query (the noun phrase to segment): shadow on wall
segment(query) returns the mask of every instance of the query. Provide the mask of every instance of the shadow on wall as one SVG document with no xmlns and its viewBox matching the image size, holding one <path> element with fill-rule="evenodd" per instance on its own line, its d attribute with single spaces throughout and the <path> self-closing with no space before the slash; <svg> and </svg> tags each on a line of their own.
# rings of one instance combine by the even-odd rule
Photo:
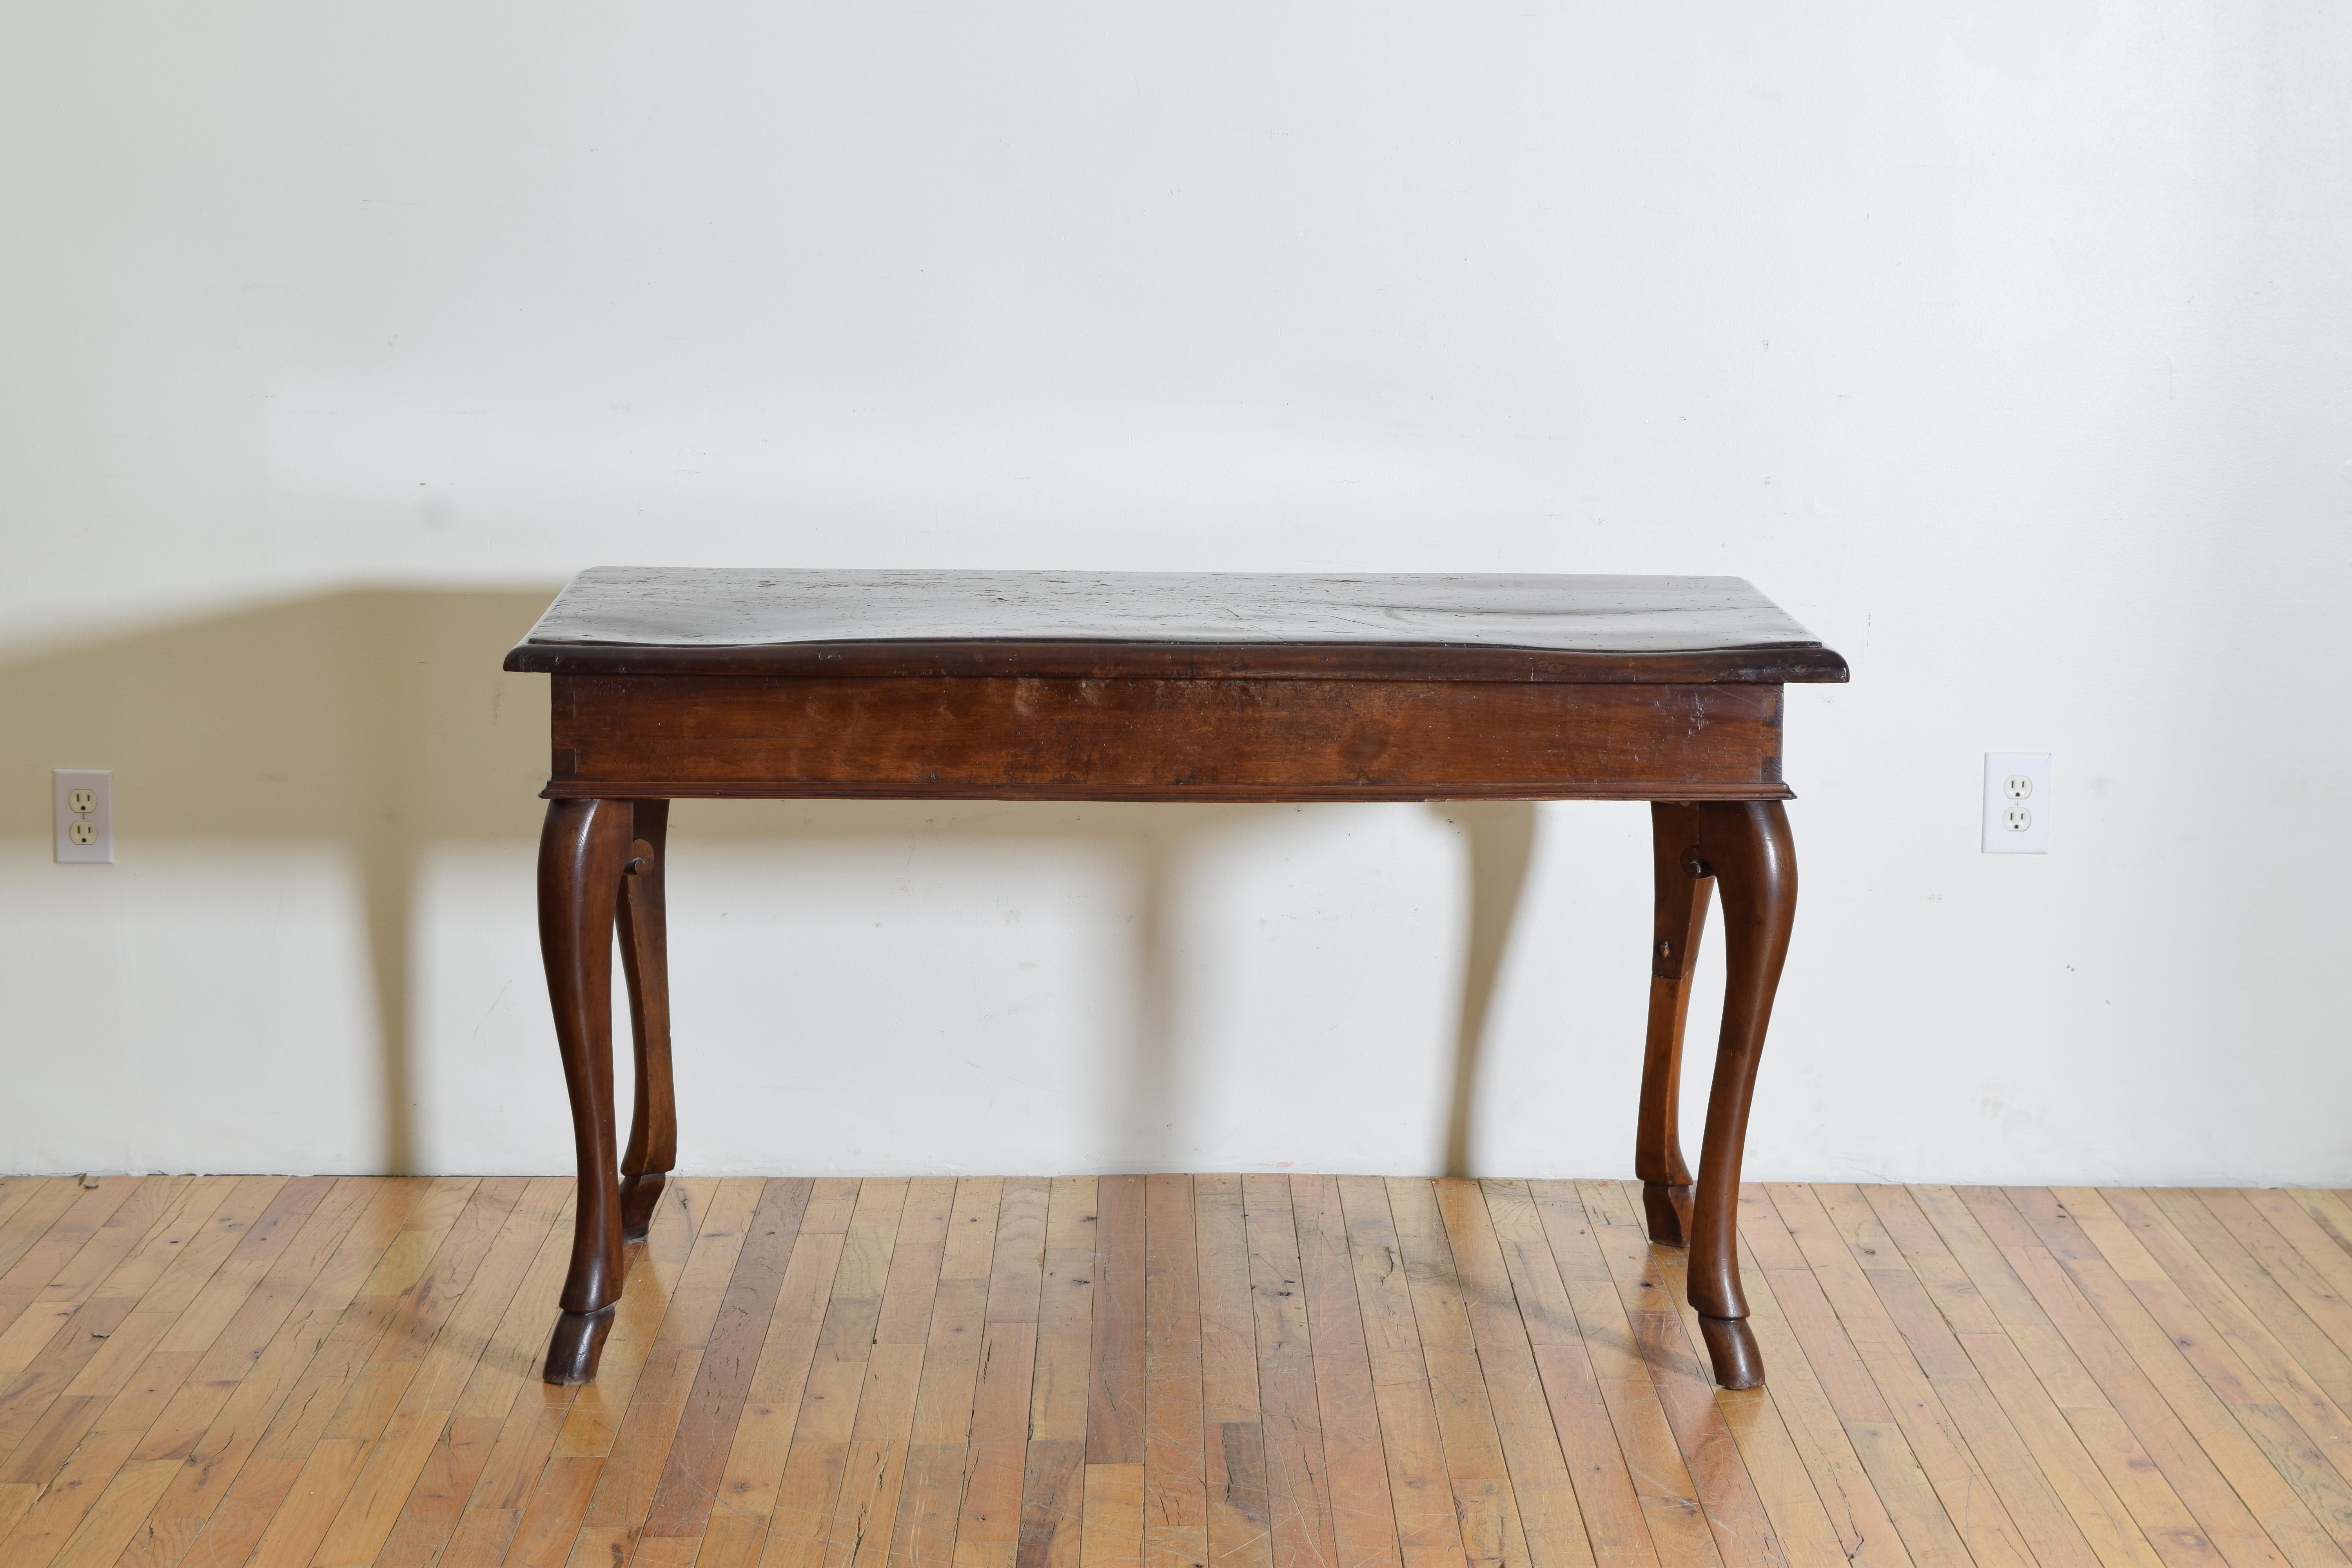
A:
<svg viewBox="0 0 2352 1568">
<path fill-rule="evenodd" d="M 554 595 L 554 586 L 534 591 L 357 590 L 270 605 L 0 663 L 0 728 L 24 763 L 110 767 L 122 775 L 123 816 L 136 835 L 216 840 L 321 841 L 341 845 L 360 873 L 377 1028 L 385 1166 L 403 1173 L 415 1166 L 411 942 L 418 868 L 429 846 L 443 842 L 536 840 L 543 809 L 536 795 L 547 774 L 544 678 L 505 675 L 499 663 Z M 1237 805 L 1129 807 L 1071 821 L 1066 807 L 1030 805 L 981 831 L 990 838 L 1087 836 L 1124 855 L 1136 869 L 1135 1016 L 1118 1133 L 1137 1156 L 1171 1169 L 1178 978 L 1170 921 L 1172 882 L 1201 838 L 1258 826 L 1288 807 Z M 1534 808 L 1524 802 L 1432 805 L 1467 837 L 1470 921 L 1444 1143 L 1449 1173 L 1471 1169 L 1478 1060 L 1496 981 L 1533 847 Z M 905 838 L 939 814 L 936 802 L 802 802 L 789 812 L 742 805 L 716 833 L 681 821 L 674 841 L 797 837 Z M 47 788 L 0 791 L 0 833 L 47 840 Z M 550 1092 L 559 1080 L 550 1044 Z"/>
<path fill-rule="evenodd" d="M 414 1164 L 410 1067 L 413 896 L 421 854 L 435 841 L 535 837 L 547 765 L 542 689 L 538 679 L 499 678 L 498 660 L 551 598 L 552 590 L 530 592 L 364 591 L 332 594 L 244 610 L 0 663 L 0 720 L 16 755 L 33 763 L 114 768 L 126 837 L 339 844 L 360 872 L 379 1040 L 384 1160 L 396 1172 Z M 0 831 L 46 841 L 51 833 L 43 792 L 20 786 L 4 792 Z"/>
</svg>

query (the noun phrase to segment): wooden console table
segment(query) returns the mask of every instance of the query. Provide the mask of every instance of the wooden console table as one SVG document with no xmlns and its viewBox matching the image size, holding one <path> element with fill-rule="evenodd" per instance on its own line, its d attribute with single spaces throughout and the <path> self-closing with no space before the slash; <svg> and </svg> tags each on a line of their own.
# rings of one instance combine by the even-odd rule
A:
<svg viewBox="0 0 2352 1568">
<path fill-rule="evenodd" d="M 551 674 L 552 759 L 538 880 L 541 942 L 575 1131 L 579 1180 L 574 1245 L 544 1376 L 562 1384 L 593 1379 L 624 1278 L 625 1241 L 642 1239 L 675 1157 L 664 900 L 665 830 L 674 797 L 866 797 L 1247 802 L 1601 799 L 1651 801 L 1656 879 L 1650 1008 L 1635 1153 L 1653 1242 L 1690 1247 L 1689 1291 L 1720 1384 L 1751 1388 L 1764 1376 L 1738 1276 L 1735 1217 L 1742 1145 L 1760 1048 L 1791 928 L 1797 879 L 1781 775 L 1783 684 L 1846 680 L 1845 663 L 1741 579 L 1713 577 L 1476 575 L 1331 576 L 598 568 L 576 577 L 506 661 L 506 669 Z M 1715 883 L 1725 905 L 1729 978 L 1696 1195 L 1676 1133 L 1679 1062 L 1692 962 Z M 615 1148 L 609 995 L 616 920 L 635 1038 L 635 1110 L 626 1148 Z"/>
</svg>

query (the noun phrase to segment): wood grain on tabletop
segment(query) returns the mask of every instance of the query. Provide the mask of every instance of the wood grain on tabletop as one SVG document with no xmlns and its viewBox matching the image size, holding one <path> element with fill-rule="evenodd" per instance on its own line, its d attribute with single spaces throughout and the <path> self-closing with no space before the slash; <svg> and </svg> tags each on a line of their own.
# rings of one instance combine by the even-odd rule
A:
<svg viewBox="0 0 2352 1568">
<path fill-rule="evenodd" d="M 599 567 L 579 574 L 508 658 L 509 670 L 579 674 L 705 673 L 890 677 L 991 674 L 1084 679 L 1388 678 L 1475 680 L 1843 681 L 1844 661 L 1746 581 L 1731 577 L 1524 574 L 1295 574 Z"/>
</svg>

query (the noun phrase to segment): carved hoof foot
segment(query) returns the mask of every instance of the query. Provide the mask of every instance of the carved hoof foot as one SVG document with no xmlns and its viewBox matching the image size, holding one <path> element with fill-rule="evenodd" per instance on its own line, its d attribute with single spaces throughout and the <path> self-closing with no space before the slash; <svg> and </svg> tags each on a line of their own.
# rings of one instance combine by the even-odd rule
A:
<svg viewBox="0 0 2352 1568">
<path fill-rule="evenodd" d="M 1643 1199 L 1649 1239 L 1655 1244 L 1675 1247 L 1688 1246 L 1694 1189 L 1690 1185 L 1644 1183 Z"/>
<path fill-rule="evenodd" d="M 666 1186 L 666 1172 L 623 1176 L 620 1185 L 622 1236 L 624 1243 L 644 1241 L 648 1234 L 651 1221 Z"/>
<path fill-rule="evenodd" d="M 594 1313 L 562 1312 L 550 1344 L 543 1381 L 551 1385 L 578 1385 L 594 1381 L 604 1346 L 615 1318 L 616 1302 Z"/>
<path fill-rule="evenodd" d="M 1700 1315 L 1699 1321 L 1717 1384 L 1723 1388 L 1737 1390 L 1760 1387 L 1765 1380 L 1760 1354 L 1752 1331 L 1745 1320 L 1725 1320 Z"/>
</svg>

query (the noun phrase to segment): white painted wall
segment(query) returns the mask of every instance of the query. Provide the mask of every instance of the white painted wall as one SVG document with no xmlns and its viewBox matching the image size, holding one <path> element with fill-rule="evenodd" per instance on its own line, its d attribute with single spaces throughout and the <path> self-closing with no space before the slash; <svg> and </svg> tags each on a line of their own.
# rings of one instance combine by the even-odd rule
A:
<svg viewBox="0 0 2352 1568">
<path fill-rule="evenodd" d="M 0 4 L 0 1169 L 559 1171 L 569 1152 L 529 908 L 544 687 L 495 663 L 567 573 L 593 563 L 1738 573 L 1849 654 L 1854 685 L 1791 694 L 1790 770 L 1806 891 L 1750 1142 L 1759 1176 L 2352 1183 L 2347 723 L 2340 666 L 2352 552 L 2352 14 L 2339 5 L 39 5 Z M 673 876 L 686 1168 L 704 1172 L 1437 1167 L 1464 1038 L 1480 1040 L 1469 1161 L 1485 1173 L 1626 1173 L 1646 966 L 1645 822 L 1640 806 L 1203 808 L 683 805 Z M 1978 852 L 1979 757 L 1993 748 L 2055 753 L 2054 848 L 2045 859 Z M 49 864 L 47 769 L 116 768 L 120 865 Z"/>
</svg>

